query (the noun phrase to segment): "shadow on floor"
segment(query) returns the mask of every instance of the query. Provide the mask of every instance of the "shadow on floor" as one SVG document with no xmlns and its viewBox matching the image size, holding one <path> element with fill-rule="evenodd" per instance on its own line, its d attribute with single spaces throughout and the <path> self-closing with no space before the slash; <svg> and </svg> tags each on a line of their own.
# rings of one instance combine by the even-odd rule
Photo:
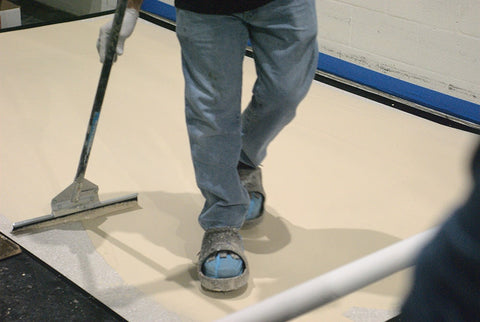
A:
<svg viewBox="0 0 480 322">
<path fill-rule="evenodd" d="M 264 299 L 399 241 L 400 239 L 390 235 L 370 230 L 354 229 L 309 229 L 298 226 L 284 219 L 278 212 L 267 206 L 266 217 L 261 225 L 252 229 L 242 231 L 247 255 L 250 264 L 251 278 L 248 288 L 227 295 L 202 291 L 196 276 L 195 264 L 203 233 L 196 220 L 203 202 L 200 194 L 171 193 L 160 191 L 139 193 L 140 209 L 120 214 L 112 214 L 84 221 L 83 224 L 97 249 L 106 243 L 136 259 L 130 263 L 116 263 L 121 265 L 145 266 L 158 272 L 158 279 L 148 282 L 133 285 L 147 295 L 153 295 L 181 288 L 193 293 L 211 298 L 212 303 L 227 313 L 234 311 L 224 299 L 235 298 L 240 299 L 248 297 L 254 288 L 259 301 Z M 404 288 L 404 277 L 399 273 L 366 287 L 361 291 L 384 296 L 397 296 Z M 180 264 L 170 263 L 150 250 L 165 249 L 176 257 L 186 259 Z M 138 236 L 140 236 L 147 248 L 138 248 Z M 48 229 L 73 229 L 68 224 Z M 95 274 L 89 270 L 89 263 L 82 263 L 86 270 L 85 274 Z M 89 260 L 75 249 L 80 261 Z M 101 199 L 107 199 L 113 196 L 102 196 Z M 96 277 L 91 276 L 92 284 Z M 61 242 L 49 240 L 49 243 Z M 116 257 L 117 262 L 123 258 Z"/>
</svg>

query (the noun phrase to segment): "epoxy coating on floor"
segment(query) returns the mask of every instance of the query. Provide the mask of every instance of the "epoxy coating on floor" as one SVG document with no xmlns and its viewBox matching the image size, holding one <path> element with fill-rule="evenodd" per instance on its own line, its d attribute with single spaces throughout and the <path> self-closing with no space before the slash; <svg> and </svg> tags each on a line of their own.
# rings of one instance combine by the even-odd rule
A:
<svg viewBox="0 0 480 322">
<path fill-rule="evenodd" d="M 468 163 L 478 136 L 436 124 L 323 84 L 315 82 L 299 108 L 297 117 L 272 144 L 263 166 L 264 185 L 267 192 L 266 219 L 260 226 L 242 233 L 251 270 L 248 289 L 228 295 L 202 291 L 195 275 L 195 262 L 203 233 L 196 220 L 204 201 L 195 185 L 184 119 L 183 90 L 179 45 L 173 32 L 140 20 L 132 37 L 126 41 L 125 52 L 113 66 L 86 177 L 99 186 L 101 200 L 138 192 L 141 209 L 46 229 L 34 234 L 9 236 L 130 321 L 212 321 L 436 225 L 460 203 L 469 187 Z M 49 214 L 51 199 L 73 181 L 101 68 L 95 46 L 99 28 L 109 16 L 0 34 L 0 152 L 0 231 L 9 235 L 12 222 Z M 296 319 L 300 321 L 383 321 L 395 315 L 409 284 L 409 270 L 394 275 Z M 253 61 L 246 57 L 243 104 L 247 105 L 255 77 Z"/>
</svg>

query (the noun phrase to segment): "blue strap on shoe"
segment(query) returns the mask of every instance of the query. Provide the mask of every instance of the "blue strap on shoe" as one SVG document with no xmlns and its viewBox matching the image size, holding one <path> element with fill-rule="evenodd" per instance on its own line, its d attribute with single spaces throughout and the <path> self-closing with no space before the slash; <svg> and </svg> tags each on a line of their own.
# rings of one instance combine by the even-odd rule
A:
<svg viewBox="0 0 480 322">
<path fill-rule="evenodd" d="M 263 202 L 263 198 L 262 194 L 255 192 L 251 192 L 250 195 L 250 202 L 248 211 L 246 216 L 246 220 L 249 220 L 254 219 L 260 216 L 261 214 L 262 206 Z"/>
<path fill-rule="evenodd" d="M 211 257 L 206 260 L 202 268 L 203 274 L 211 278 L 228 278 L 232 277 L 239 276 L 243 273 L 244 267 L 243 261 L 237 256 L 231 253 L 222 252 L 218 252 L 216 255 Z"/>
</svg>

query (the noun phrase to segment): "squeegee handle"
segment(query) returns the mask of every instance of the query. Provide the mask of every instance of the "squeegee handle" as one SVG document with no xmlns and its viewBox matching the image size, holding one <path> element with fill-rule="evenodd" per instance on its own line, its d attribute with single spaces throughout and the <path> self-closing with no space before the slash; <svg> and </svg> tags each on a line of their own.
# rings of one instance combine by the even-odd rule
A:
<svg viewBox="0 0 480 322">
<path fill-rule="evenodd" d="M 127 5 L 127 0 L 119 0 L 117 6 L 113 21 L 111 34 L 107 46 L 106 55 L 101 72 L 91 114 L 83 147 L 75 179 L 77 182 L 84 178 L 97 126 L 106 89 L 116 50 L 118 39 Z"/>
</svg>

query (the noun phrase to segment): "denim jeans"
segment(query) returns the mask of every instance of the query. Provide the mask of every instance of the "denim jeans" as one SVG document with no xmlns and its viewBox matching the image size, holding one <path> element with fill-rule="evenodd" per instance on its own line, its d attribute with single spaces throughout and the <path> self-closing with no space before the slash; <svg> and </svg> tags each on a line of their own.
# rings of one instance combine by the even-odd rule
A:
<svg viewBox="0 0 480 322">
<path fill-rule="evenodd" d="M 298 104 L 306 95 L 313 79 L 317 64 L 318 52 L 316 38 L 317 30 L 314 0 L 275 0 L 257 9 L 232 15 L 208 15 L 177 9 L 177 36 L 181 45 L 183 74 L 185 79 L 185 101 L 186 119 L 193 162 L 197 184 L 206 200 L 198 221 L 204 229 L 224 227 L 240 228 L 244 222 L 249 203 L 249 195 L 239 180 L 237 165 L 239 161 L 257 168 L 265 157 L 268 145 L 284 127 L 294 118 Z M 251 100 L 245 111 L 241 114 L 242 66 L 248 39 L 253 49 L 257 76 Z"/>
</svg>

